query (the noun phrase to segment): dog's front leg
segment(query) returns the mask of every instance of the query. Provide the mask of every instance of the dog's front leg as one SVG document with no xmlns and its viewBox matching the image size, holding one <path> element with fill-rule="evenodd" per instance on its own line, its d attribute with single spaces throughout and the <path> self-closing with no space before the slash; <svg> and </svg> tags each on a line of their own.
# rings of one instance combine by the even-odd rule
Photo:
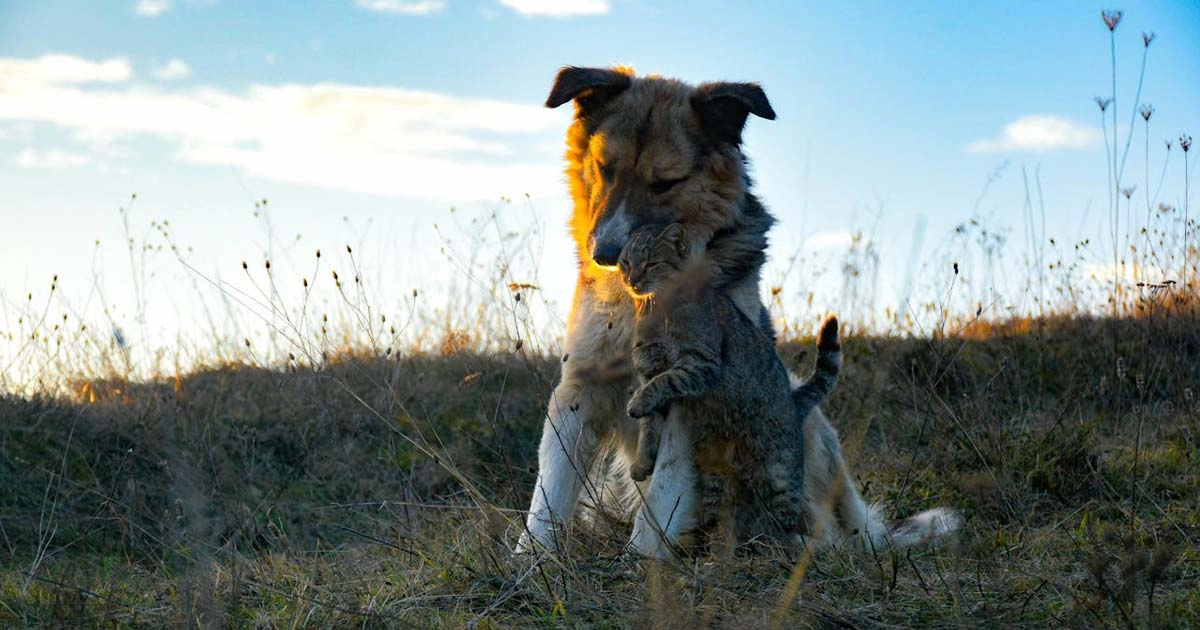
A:
<svg viewBox="0 0 1200 630">
<path fill-rule="evenodd" d="M 531 552 L 535 546 L 552 550 L 562 550 L 565 542 L 561 536 L 577 505 L 580 493 L 596 455 L 600 439 L 596 425 L 608 406 L 600 398 L 610 394 L 609 388 L 585 386 L 565 381 L 559 384 L 551 398 L 539 448 L 539 470 L 526 523 L 526 529 L 518 543 L 517 552 Z"/>
<path fill-rule="evenodd" d="M 690 433 L 687 426 L 687 418 L 682 418 L 681 405 L 676 404 L 671 407 L 664 421 L 657 459 L 650 484 L 643 497 L 643 504 L 636 514 L 630 546 L 636 553 L 653 558 L 666 559 L 674 556 L 674 550 L 682 535 L 693 530 L 697 522 L 697 476 Z"/>
</svg>

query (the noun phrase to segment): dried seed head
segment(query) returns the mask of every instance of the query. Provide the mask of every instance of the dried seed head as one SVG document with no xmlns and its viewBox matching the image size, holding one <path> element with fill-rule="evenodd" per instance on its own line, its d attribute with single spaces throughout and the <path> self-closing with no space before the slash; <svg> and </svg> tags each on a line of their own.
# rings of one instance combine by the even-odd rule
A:
<svg viewBox="0 0 1200 630">
<path fill-rule="evenodd" d="M 1102 113 L 1106 111 L 1107 107 L 1112 103 L 1113 98 L 1104 98 L 1097 96 L 1093 98 Z"/>
<path fill-rule="evenodd" d="M 268 259 L 266 260 L 265 261 L 265 269 L 269 271 L 271 267 L 271 264 L 269 259 Z"/>
<path fill-rule="evenodd" d="M 320 259 L 319 258 L 321 257 L 321 252 L 319 248 L 318 248 L 315 253 L 316 258 Z"/>
<path fill-rule="evenodd" d="M 1116 368 L 1117 378 L 1120 380 L 1125 380 L 1127 374 L 1126 370 L 1126 366 L 1123 357 L 1118 357 L 1116 361 Z"/>
<path fill-rule="evenodd" d="M 1154 40 L 1156 36 L 1154 32 L 1143 32 L 1142 34 L 1144 45 L 1144 47 L 1148 47 Z"/>
<path fill-rule="evenodd" d="M 1118 26 L 1123 16 L 1123 11 L 1119 10 L 1102 10 L 1102 20 L 1111 32 Z"/>
<path fill-rule="evenodd" d="M 959 275 L 959 265 L 957 262 L 953 262 L 953 271 L 955 275 Z"/>
<path fill-rule="evenodd" d="M 248 265 L 246 261 L 244 259 L 241 264 L 243 270 L 248 270 Z"/>
<path fill-rule="evenodd" d="M 350 245 L 348 244 L 347 243 L 346 248 L 347 253 L 352 253 L 352 249 Z"/>
<path fill-rule="evenodd" d="M 1151 117 L 1155 111 L 1154 105 L 1147 104 L 1140 107 L 1139 112 L 1144 120 L 1148 122 Z"/>
<path fill-rule="evenodd" d="M 1130 199 L 1133 193 L 1136 189 L 1136 185 L 1131 187 L 1121 189 L 1121 193 L 1127 200 Z"/>
<path fill-rule="evenodd" d="M 1179 137 L 1179 144 L 1182 150 L 1186 153 L 1189 149 L 1192 143 L 1192 136 L 1184 134 Z"/>
</svg>

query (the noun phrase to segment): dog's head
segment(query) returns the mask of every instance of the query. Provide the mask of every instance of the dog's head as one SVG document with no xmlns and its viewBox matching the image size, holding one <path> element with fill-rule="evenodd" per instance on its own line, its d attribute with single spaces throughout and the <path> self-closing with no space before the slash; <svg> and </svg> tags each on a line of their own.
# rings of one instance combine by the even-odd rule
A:
<svg viewBox="0 0 1200 630">
<path fill-rule="evenodd" d="M 694 86 L 658 76 L 634 77 L 630 69 L 619 67 L 613 69 L 566 67 L 559 72 L 545 105 L 555 108 L 573 99 L 577 111 L 567 135 L 567 175 L 576 206 L 571 226 L 582 260 L 611 268 L 634 231 L 649 224 L 685 223 L 692 249 L 702 249 L 715 232 L 736 226 L 740 220 L 739 205 L 747 189 L 741 150 L 742 131 L 749 114 L 773 120 L 776 114 L 758 84 L 717 82 Z"/>
</svg>

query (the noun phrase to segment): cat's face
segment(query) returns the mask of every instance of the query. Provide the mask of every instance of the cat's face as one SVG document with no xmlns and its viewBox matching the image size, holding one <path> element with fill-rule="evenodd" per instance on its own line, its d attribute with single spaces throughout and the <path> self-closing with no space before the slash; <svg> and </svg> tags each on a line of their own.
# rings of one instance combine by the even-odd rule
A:
<svg viewBox="0 0 1200 630">
<path fill-rule="evenodd" d="M 625 287 L 634 297 L 646 297 L 654 295 L 669 287 L 686 262 L 687 247 L 686 232 L 682 225 L 675 223 L 665 227 L 651 226 L 635 231 L 618 258 L 618 266 Z"/>
</svg>

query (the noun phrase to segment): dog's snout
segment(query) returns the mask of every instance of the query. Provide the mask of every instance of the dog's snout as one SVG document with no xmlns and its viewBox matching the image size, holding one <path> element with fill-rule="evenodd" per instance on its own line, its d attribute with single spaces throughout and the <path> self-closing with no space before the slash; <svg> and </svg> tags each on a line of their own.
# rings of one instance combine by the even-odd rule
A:
<svg viewBox="0 0 1200 630">
<path fill-rule="evenodd" d="M 621 247 L 614 243 L 608 242 L 596 242 L 593 248 L 592 257 L 595 263 L 601 266 L 611 267 L 616 265 L 621 252 Z"/>
</svg>

